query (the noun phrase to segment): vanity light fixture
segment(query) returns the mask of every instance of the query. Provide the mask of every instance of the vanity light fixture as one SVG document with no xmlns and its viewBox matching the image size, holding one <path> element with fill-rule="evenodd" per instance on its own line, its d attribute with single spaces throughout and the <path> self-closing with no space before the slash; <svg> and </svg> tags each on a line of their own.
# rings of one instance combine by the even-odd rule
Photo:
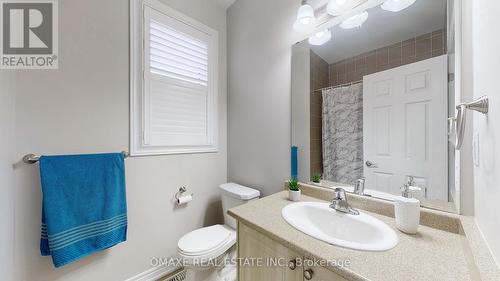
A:
<svg viewBox="0 0 500 281">
<path fill-rule="evenodd" d="M 293 26 L 295 30 L 304 30 L 308 28 L 313 26 L 315 24 L 316 20 L 314 13 L 314 10 L 312 6 L 306 3 L 306 1 L 302 1 L 302 4 L 299 9 L 297 13 L 297 18 Z"/>
<path fill-rule="evenodd" d="M 361 13 L 353 16 L 343 21 L 340 25 L 341 28 L 346 29 L 350 29 L 358 27 L 361 27 L 364 22 L 368 19 L 368 13 L 369 12 L 365 11 Z"/>
<path fill-rule="evenodd" d="M 325 29 L 325 30 L 318 32 L 309 38 L 308 41 L 310 45 L 315 45 L 317 46 L 322 45 L 331 40 L 332 36 L 332 32 L 328 29 Z"/>
<path fill-rule="evenodd" d="M 352 9 L 356 5 L 356 1 L 352 0 L 331 0 L 328 2 L 327 9 L 327 13 L 333 16 L 338 16 L 344 14 Z"/>
<path fill-rule="evenodd" d="M 417 1 L 415 0 L 386 0 L 381 6 L 382 9 L 388 11 L 394 12 L 398 12 L 407 8 L 412 5 Z"/>
</svg>

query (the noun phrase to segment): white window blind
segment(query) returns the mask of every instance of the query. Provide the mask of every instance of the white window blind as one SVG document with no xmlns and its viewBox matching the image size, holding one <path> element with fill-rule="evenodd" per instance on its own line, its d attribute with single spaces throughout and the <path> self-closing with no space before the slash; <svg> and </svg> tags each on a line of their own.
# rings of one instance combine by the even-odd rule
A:
<svg viewBox="0 0 500 281">
<path fill-rule="evenodd" d="M 150 22 L 150 52 L 151 72 L 156 74 L 191 83 L 207 86 L 208 78 L 208 44 L 181 32 L 171 28 L 166 25 L 152 19 Z"/>
<path fill-rule="evenodd" d="M 143 80 L 142 98 L 135 100 L 142 103 L 142 122 L 135 123 L 142 126 L 142 138 L 137 150 L 141 154 L 152 154 L 202 152 L 216 151 L 217 123 L 216 101 L 217 97 L 217 33 L 210 29 L 169 9 L 164 10 L 145 5 L 143 13 Z"/>
</svg>

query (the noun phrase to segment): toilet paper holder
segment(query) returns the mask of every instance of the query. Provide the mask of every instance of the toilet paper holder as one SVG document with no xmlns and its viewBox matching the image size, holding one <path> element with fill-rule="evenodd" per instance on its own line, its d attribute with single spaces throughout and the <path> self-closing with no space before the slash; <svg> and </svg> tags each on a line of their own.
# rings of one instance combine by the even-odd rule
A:
<svg viewBox="0 0 500 281">
<path fill-rule="evenodd" d="M 187 191 L 187 188 L 185 186 L 181 186 L 178 191 L 174 196 L 177 202 Z M 194 196 L 194 193 L 189 194 L 192 196 Z"/>
</svg>

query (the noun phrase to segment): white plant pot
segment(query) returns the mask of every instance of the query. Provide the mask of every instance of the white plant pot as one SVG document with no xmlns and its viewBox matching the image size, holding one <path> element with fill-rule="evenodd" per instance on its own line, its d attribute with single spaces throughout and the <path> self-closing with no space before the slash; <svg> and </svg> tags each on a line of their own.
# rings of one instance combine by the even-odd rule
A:
<svg viewBox="0 0 500 281">
<path fill-rule="evenodd" d="M 300 200 L 301 191 L 300 190 L 296 191 L 289 190 L 289 199 L 290 201 L 294 201 L 295 202 Z"/>
</svg>

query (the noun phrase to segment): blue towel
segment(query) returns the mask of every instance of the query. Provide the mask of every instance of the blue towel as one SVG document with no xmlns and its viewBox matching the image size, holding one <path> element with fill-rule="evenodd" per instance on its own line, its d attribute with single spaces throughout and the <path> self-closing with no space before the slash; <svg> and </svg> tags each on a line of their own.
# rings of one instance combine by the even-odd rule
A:
<svg viewBox="0 0 500 281">
<path fill-rule="evenodd" d="M 292 146 L 291 149 L 291 178 L 296 179 L 298 179 L 298 147 L 296 146 Z"/>
<path fill-rule="evenodd" d="M 76 155 L 64 156 L 43 156 L 39 159 L 43 199 L 42 206 L 42 225 L 40 249 L 43 256 L 51 255 L 55 267 L 60 267 L 98 251 L 111 247 L 126 240 L 127 222 L 124 163 L 124 156 L 120 153 L 113 153 L 109 154 Z"/>
</svg>

